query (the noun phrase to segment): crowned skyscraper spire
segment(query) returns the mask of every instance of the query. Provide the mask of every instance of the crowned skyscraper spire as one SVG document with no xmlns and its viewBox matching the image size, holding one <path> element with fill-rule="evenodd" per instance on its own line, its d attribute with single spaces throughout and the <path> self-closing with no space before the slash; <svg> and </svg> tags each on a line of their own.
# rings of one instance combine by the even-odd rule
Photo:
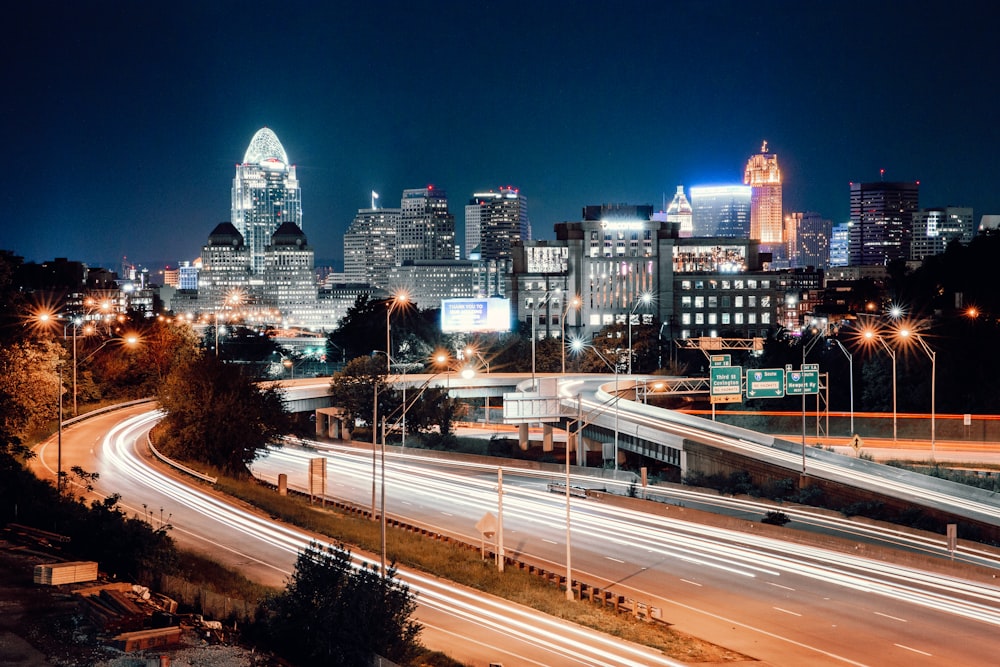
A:
<svg viewBox="0 0 1000 667">
<path fill-rule="evenodd" d="M 244 155 L 243 163 L 237 165 L 232 191 L 232 223 L 242 235 L 251 254 L 251 272 L 259 275 L 264 269 L 264 250 L 270 244 L 272 235 L 284 222 L 291 222 L 302 228 L 301 194 L 294 165 L 290 165 L 285 150 L 273 131 L 265 126 L 255 133 Z"/>
<path fill-rule="evenodd" d="M 767 152 L 767 141 L 763 141 L 760 153 L 751 156 L 746 165 L 744 182 L 751 187 L 751 201 L 750 238 L 757 239 L 763 244 L 780 246 L 783 241 L 782 180 L 776 154 Z"/>
</svg>

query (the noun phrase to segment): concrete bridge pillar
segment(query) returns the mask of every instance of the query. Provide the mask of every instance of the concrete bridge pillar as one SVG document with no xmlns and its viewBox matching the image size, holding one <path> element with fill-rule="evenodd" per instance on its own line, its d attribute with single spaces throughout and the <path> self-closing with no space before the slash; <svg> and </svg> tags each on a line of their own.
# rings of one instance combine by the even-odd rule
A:
<svg viewBox="0 0 1000 667">
<path fill-rule="evenodd" d="M 543 424 L 543 452 L 549 452 L 553 451 L 553 429 L 551 424 Z"/>
<path fill-rule="evenodd" d="M 528 450 L 529 440 L 529 426 L 526 422 L 518 425 L 518 443 L 521 450 L 524 451 Z"/>
</svg>

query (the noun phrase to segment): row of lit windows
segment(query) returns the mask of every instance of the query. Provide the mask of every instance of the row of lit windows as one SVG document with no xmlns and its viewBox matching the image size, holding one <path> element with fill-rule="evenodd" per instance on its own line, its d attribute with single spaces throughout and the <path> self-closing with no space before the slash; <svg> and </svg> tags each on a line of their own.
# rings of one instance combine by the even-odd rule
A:
<svg viewBox="0 0 1000 667">
<path fill-rule="evenodd" d="M 723 289 L 724 290 L 760 289 L 767 290 L 771 288 L 771 280 L 745 279 L 727 279 L 721 280 L 715 279 L 703 280 L 700 279 L 696 280 L 681 280 L 681 290 Z"/>
<path fill-rule="evenodd" d="M 681 296 L 681 310 L 699 309 L 709 308 L 713 309 L 721 307 L 726 308 L 755 308 L 759 305 L 763 308 L 770 308 L 772 301 L 771 295 L 767 294 L 758 295 L 750 294 L 736 294 L 738 295 Z"/>
<path fill-rule="evenodd" d="M 687 312 L 681 314 L 681 325 L 721 325 L 768 324 L 772 322 L 771 312 L 767 311 L 758 312 L 734 312 L 725 311 L 721 312 L 697 312 L 693 313 Z"/>
</svg>

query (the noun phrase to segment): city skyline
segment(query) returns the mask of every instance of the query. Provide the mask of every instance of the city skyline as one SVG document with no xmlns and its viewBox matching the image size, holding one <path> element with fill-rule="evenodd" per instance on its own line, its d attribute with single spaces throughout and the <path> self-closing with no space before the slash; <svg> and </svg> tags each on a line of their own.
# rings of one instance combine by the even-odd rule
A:
<svg viewBox="0 0 1000 667">
<path fill-rule="evenodd" d="M 394 207 L 403 190 L 435 185 L 447 191 L 458 239 L 464 241 L 463 206 L 474 193 L 509 183 L 526 195 L 534 238 L 552 238 L 554 223 L 579 219 L 582 207 L 602 203 L 650 204 L 660 210 L 682 186 L 740 184 L 746 162 L 764 142 L 780 158 L 785 212 L 814 211 L 838 224 L 849 218 L 850 182 L 886 181 L 921 181 L 920 207 L 967 206 L 980 215 L 1000 212 L 999 136 L 990 112 L 1000 101 L 994 81 L 999 56 L 989 48 L 990 8 L 961 2 L 947 8 L 929 3 L 839 3 L 834 6 L 783 3 L 754 14 L 735 1 L 668 5 L 633 2 L 615 8 L 553 2 L 540 7 L 441 4 L 419 13 L 393 2 L 344 7 L 303 6 L 275 17 L 255 3 L 154 7 L 112 2 L 94 8 L 58 3 L 19 8 L 23 27 L 3 47 L 9 67 L 1 75 L 13 101 L 3 111 L 12 165 L 3 196 L 8 216 L 0 246 L 37 262 L 65 256 L 98 265 L 170 263 L 194 259 L 217 224 L 229 219 L 232 173 L 255 132 L 266 125 L 278 135 L 297 171 L 302 193 L 302 223 L 319 263 L 342 262 L 344 232 L 375 190 L 381 206 Z M 955 48 L 929 48 L 923 37 L 931 33 L 956 37 Z M 867 32 L 856 26 L 864 12 Z"/>
</svg>

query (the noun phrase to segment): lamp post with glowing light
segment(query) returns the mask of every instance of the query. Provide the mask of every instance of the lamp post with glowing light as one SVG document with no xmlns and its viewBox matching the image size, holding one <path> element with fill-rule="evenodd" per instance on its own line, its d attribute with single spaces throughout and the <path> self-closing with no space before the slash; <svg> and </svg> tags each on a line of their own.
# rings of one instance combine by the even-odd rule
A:
<svg viewBox="0 0 1000 667">
<path fill-rule="evenodd" d="M 532 306 L 532 324 L 531 333 L 532 337 L 531 346 L 532 391 L 537 391 L 536 372 L 536 341 L 537 337 L 536 328 L 538 317 L 537 312 L 539 308 L 547 303 L 553 294 L 559 294 L 561 290 L 557 289 L 551 292 L 547 292 L 544 297 Z"/>
<path fill-rule="evenodd" d="M 574 340 L 571 346 L 575 354 L 587 348 L 591 349 L 600 360 L 614 372 L 615 376 L 615 417 L 614 440 L 614 470 L 618 471 L 619 431 L 619 402 L 620 398 L 619 387 L 619 364 L 616 363 L 612 365 L 594 345 L 586 343 L 581 340 Z"/>
<path fill-rule="evenodd" d="M 628 351 L 629 355 L 628 364 L 628 373 L 631 377 L 632 373 L 633 348 L 632 345 L 632 319 L 637 309 L 641 306 L 648 305 L 652 299 L 652 294 L 647 292 L 642 294 L 629 314 L 628 319 Z"/>
<path fill-rule="evenodd" d="M 914 331 L 908 326 L 902 326 L 896 333 L 897 338 L 905 345 L 911 340 L 915 341 L 923 352 L 929 357 L 932 366 L 931 385 L 931 437 L 932 461 L 935 457 L 936 439 L 936 353 L 926 342 L 921 335 Z"/>
<path fill-rule="evenodd" d="M 386 346 L 387 368 L 387 374 L 391 372 L 391 327 L 390 318 L 393 311 L 398 307 L 405 307 L 408 302 L 409 296 L 406 292 L 400 292 L 387 302 L 386 319 Z"/>
<path fill-rule="evenodd" d="M 850 403 L 850 432 L 853 437 L 854 432 L 854 391 L 853 360 L 853 356 L 837 338 L 831 338 L 836 345 L 843 353 L 847 358 L 849 362 L 849 371 L 850 385 L 849 389 Z"/>
<path fill-rule="evenodd" d="M 561 337 L 560 341 L 561 345 L 561 372 L 564 376 L 566 372 L 566 362 L 565 323 L 570 309 L 579 309 L 583 305 L 579 296 L 574 296 L 567 304 L 565 309 L 562 314 L 561 323 Z"/>
<path fill-rule="evenodd" d="M 896 352 L 888 344 L 880 334 L 873 329 L 867 327 L 862 333 L 864 339 L 869 345 L 880 344 L 890 356 L 892 364 L 893 422 L 893 441 L 897 442 L 897 401 L 896 378 Z"/>
</svg>

